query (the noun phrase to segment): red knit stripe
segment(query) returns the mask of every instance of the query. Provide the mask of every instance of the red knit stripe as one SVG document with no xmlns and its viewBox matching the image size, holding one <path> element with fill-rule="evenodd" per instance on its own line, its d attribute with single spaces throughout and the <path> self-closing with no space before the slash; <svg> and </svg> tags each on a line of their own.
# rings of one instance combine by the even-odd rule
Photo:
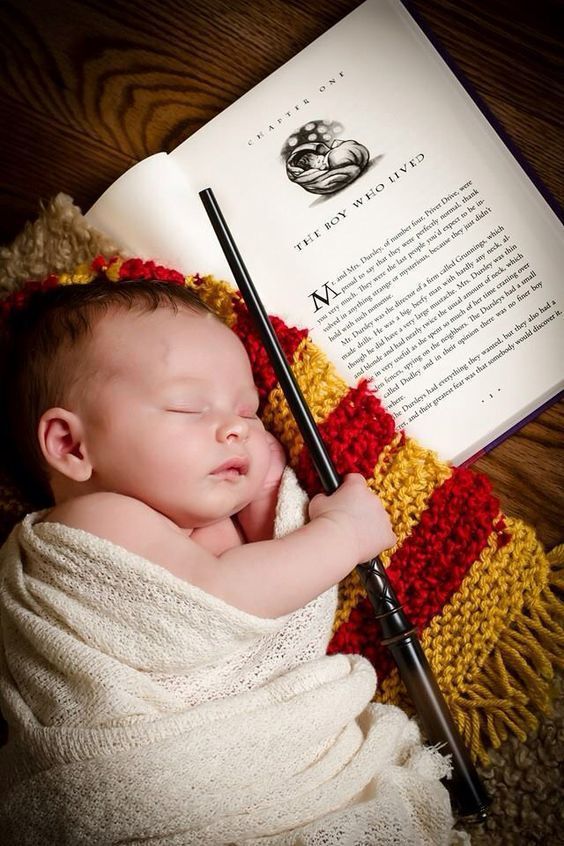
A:
<svg viewBox="0 0 564 846">
<path fill-rule="evenodd" d="M 466 469 L 459 469 L 433 492 L 427 508 L 422 514 L 419 522 L 392 558 L 388 571 L 389 577 L 409 619 L 421 631 L 440 610 L 458 588 L 472 565 L 479 557 L 492 531 L 499 531 L 500 546 L 506 542 L 502 526 L 493 524 L 499 512 L 499 503 L 492 494 L 489 480 Z M 360 652 L 376 662 L 375 666 L 383 676 L 391 665 L 373 642 L 379 637 L 369 602 L 364 599 L 352 612 L 347 622 L 342 624 L 330 643 L 330 652 L 343 651 Z"/>
<path fill-rule="evenodd" d="M 252 320 L 240 295 L 236 294 L 233 298 L 233 307 L 237 322 L 232 327 L 245 346 L 251 362 L 255 383 L 262 401 L 277 384 L 277 380 L 262 342 L 257 334 Z M 269 316 L 281 346 L 289 362 L 293 361 L 295 351 L 303 339 L 309 335 L 307 329 L 299 329 L 287 326 L 279 317 Z"/>
<path fill-rule="evenodd" d="M 157 264 L 153 261 L 149 260 L 146 261 L 138 258 L 133 258 L 123 262 L 120 268 L 119 275 L 120 279 L 124 280 L 129 279 L 155 279 L 174 283 L 180 285 L 185 285 L 185 277 L 177 271 Z"/>
<path fill-rule="evenodd" d="M 356 388 L 350 388 L 338 404 L 318 426 L 324 442 L 339 474 L 358 472 L 370 478 L 383 448 L 392 441 L 396 433 L 393 417 L 382 407 L 380 399 L 372 392 L 367 381 L 363 380 Z M 300 481 L 309 494 L 313 495 L 322 489 L 307 450 L 302 450 L 295 470 Z"/>
<path fill-rule="evenodd" d="M 328 646 L 327 655 L 341 653 L 350 654 L 361 654 L 371 662 L 377 671 L 379 683 L 390 674 L 395 665 L 388 650 L 380 644 L 381 636 L 380 628 L 374 616 L 373 610 L 369 600 L 365 598 L 352 610 L 347 621 L 340 626 L 333 636 Z"/>
<path fill-rule="evenodd" d="M 422 627 L 438 612 L 458 587 L 473 562 L 477 560 L 485 547 L 499 511 L 499 502 L 492 493 L 490 479 L 463 468 L 454 471 L 452 476 L 434 491 L 417 525 L 391 560 L 389 572 L 397 591 L 405 605 L 412 620 L 417 626 Z"/>
</svg>

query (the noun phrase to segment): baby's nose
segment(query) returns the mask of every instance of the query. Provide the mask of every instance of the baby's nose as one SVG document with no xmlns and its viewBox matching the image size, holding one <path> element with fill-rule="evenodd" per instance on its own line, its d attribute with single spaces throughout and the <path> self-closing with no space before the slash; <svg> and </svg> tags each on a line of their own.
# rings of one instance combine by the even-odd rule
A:
<svg viewBox="0 0 564 846">
<path fill-rule="evenodd" d="M 248 436 L 249 428 L 245 419 L 235 415 L 229 415 L 223 420 L 219 424 L 217 432 L 218 439 L 222 441 L 228 441 L 236 439 L 245 440 Z"/>
</svg>

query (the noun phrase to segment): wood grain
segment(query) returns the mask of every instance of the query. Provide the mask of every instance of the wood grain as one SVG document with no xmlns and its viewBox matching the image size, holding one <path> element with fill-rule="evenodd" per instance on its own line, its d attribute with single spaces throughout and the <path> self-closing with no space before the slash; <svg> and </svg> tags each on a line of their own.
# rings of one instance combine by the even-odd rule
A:
<svg viewBox="0 0 564 846">
<path fill-rule="evenodd" d="M 61 0 L 47 5 L 43 0 L 4 0 L 0 7 L 0 71 L 3 83 L 0 100 L 0 242 L 7 243 L 36 212 L 40 201 L 62 190 L 70 193 L 85 210 L 130 164 L 157 151 L 170 150 L 359 4 L 350 0 L 208 0 L 204 3 L 181 0 L 113 0 Z M 518 147 L 547 188 L 560 202 L 564 196 L 564 176 L 560 165 L 563 131 L 561 4 L 555 0 L 516 4 L 508 0 L 416 0 L 410 5 L 436 37 L 503 130 Z M 535 525 L 543 542 L 550 546 L 563 540 L 564 476 L 562 454 L 564 424 L 564 402 L 550 409 L 475 464 L 489 475 L 505 509 Z"/>
</svg>

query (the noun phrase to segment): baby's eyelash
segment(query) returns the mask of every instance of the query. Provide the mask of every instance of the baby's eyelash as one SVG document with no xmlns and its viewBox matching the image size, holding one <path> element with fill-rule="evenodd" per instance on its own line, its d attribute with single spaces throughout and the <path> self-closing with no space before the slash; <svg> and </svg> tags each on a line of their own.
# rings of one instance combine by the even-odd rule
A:
<svg viewBox="0 0 564 846">
<path fill-rule="evenodd" d="M 176 407 L 169 407 L 164 410 L 167 412 L 181 414 L 193 415 L 204 414 L 207 410 L 204 408 L 186 408 L 178 406 Z M 260 420 L 258 413 L 258 407 L 256 411 L 249 408 L 243 408 L 233 412 L 243 419 L 252 420 Z"/>
</svg>

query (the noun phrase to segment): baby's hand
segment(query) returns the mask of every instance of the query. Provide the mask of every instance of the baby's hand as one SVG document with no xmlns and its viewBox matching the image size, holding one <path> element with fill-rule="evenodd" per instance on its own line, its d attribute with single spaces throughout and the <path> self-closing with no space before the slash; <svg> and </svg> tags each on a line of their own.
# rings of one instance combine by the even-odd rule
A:
<svg viewBox="0 0 564 846">
<path fill-rule="evenodd" d="M 272 434 L 266 432 L 266 437 L 270 447 L 270 463 L 263 485 L 263 489 L 267 491 L 279 486 L 280 480 L 287 463 L 285 451 L 282 446 Z"/>
<path fill-rule="evenodd" d="M 237 520 L 247 542 L 253 542 L 272 539 L 278 491 L 282 474 L 286 465 L 286 456 L 284 450 L 275 437 L 266 431 L 265 433 L 270 449 L 270 463 L 261 486 L 250 503 L 238 513 Z"/>
<path fill-rule="evenodd" d="M 387 514 L 379 498 L 368 489 L 362 474 L 347 474 L 343 482 L 336 492 L 330 495 L 319 494 L 312 499 L 309 505 L 309 515 L 312 520 L 322 517 L 332 520 L 345 528 L 351 538 L 351 542 L 357 545 L 358 564 L 367 561 L 396 544 L 397 539 L 393 531 Z"/>
</svg>

